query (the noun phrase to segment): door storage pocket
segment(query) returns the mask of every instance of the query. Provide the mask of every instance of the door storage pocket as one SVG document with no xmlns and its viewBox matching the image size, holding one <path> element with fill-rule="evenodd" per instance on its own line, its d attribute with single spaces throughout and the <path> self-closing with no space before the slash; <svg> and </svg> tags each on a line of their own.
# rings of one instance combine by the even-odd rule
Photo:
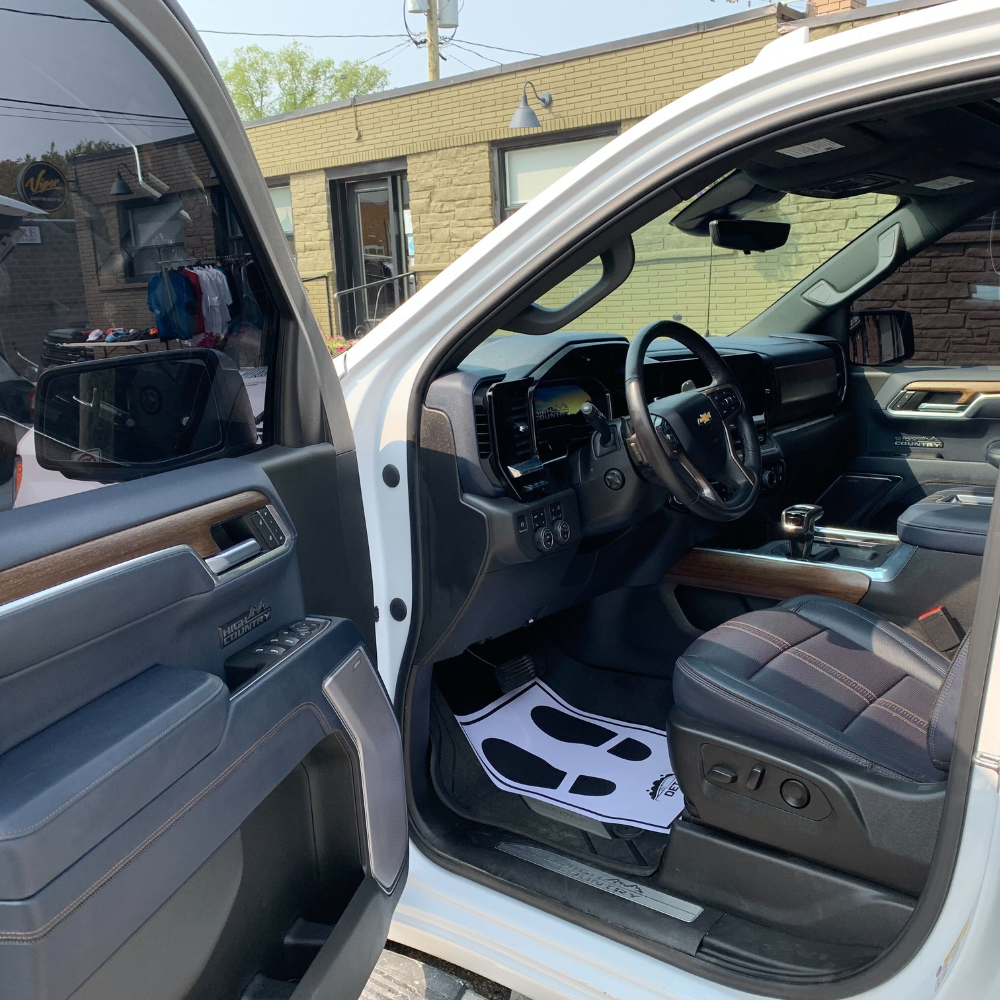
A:
<svg viewBox="0 0 1000 1000">
<path fill-rule="evenodd" d="M 33 895 L 136 813 L 213 750 L 221 740 L 228 714 L 228 690 L 218 677 L 200 671 L 157 665 L 81 708 L 0 756 L 0 899 L 13 900 Z"/>
</svg>

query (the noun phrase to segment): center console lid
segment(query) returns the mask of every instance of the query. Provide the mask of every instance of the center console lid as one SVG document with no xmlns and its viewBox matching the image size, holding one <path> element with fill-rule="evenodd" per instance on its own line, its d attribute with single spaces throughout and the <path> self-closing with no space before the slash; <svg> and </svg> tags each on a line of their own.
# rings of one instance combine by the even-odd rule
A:
<svg viewBox="0 0 1000 1000">
<path fill-rule="evenodd" d="M 897 534 L 901 541 L 926 549 L 977 555 L 983 555 L 993 501 L 993 489 L 956 487 L 938 492 L 911 506 L 900 515 L 897 522 Z"/>
</svg>

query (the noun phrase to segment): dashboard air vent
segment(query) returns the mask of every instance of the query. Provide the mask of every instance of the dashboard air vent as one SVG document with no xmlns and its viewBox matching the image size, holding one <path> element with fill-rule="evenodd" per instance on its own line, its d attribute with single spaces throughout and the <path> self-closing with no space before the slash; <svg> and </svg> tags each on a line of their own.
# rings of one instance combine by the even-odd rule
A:
<svg viewBox="0 0 1000 1000">
<path fill-rule="evenodd" d="M 530 429 L 529 412 L 527 395 L 511 398 L 511 416 L 514 427 L 514 437 L 515 453 L 517 462 L 531 458 L 534 452 Z M 522 426 L 525 430 L 519 430 Z"/>
<path fill-rule="evenodd" d="M 489 417 L 486 408 L 480 405 L 475 405 L 475 424 L 479 459 L 488 459 L 492 450 L 492 445 L 489 424 Z"/>
</svg>

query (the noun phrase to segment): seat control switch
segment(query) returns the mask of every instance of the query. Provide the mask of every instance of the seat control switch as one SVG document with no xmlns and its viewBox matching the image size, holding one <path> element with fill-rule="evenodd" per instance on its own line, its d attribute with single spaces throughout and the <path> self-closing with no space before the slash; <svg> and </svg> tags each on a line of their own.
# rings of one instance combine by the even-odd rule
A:
<svg viewBox="0 0 1000 1000">
<path fill-rule="evenodd" d="M 809 804 L 810 798 L 810 794 L 808 789 L 803 782 L 793 779 L 786 779 L 782 784 L 780 788 L 781 797 L 787 805 L 794 809 L 803 809 Z"/>
<path fill-rule="evenodd" d="M 708 780 L 717 785 L 723 786 L 730 785 L 736 782 L 738 776 L 734 771 L 721 765 L 714 765 L 708 772 L 706 776 Z"/>
<path fill-rule="evenodd" d="M 763 765 L 757 764 L 751 770 L 747 778 L 745 785 L 749 791 L 755 791 L 759 788 L 763 778 L 765 769 Z"/>
</svg>

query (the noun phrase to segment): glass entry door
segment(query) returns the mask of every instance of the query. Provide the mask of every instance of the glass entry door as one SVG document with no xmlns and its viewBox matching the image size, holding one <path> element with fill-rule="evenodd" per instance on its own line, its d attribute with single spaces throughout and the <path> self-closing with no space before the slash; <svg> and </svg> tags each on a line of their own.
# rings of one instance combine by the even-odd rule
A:
<svg viewBox="0 0 1000 1000">
<path fill-rule="evenodd" d="M 411 236 L 408 232 L 408 187 L 404 175 L 391 175 L 343 183 L 334 196 L 335 216 L 335 254 L 337 262 L 339 316 L 343 335 L 351 339 L 364 335 L 398 306 L 411 292 Z"/>
</svg>

